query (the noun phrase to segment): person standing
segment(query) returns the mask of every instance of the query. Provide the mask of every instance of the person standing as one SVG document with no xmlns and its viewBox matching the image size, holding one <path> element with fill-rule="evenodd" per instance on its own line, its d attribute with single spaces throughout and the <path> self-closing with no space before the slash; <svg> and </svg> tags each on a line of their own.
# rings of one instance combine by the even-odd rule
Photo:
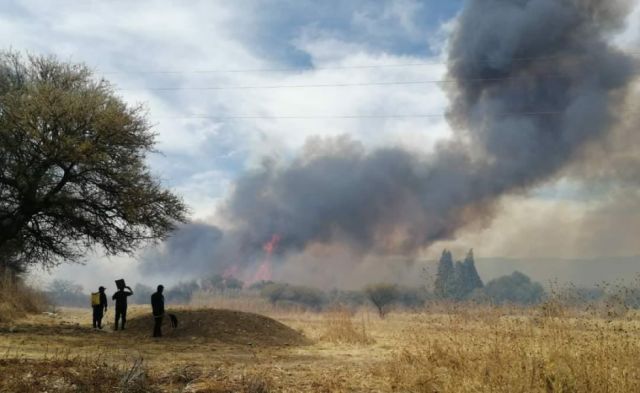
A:
<svg viewBox="0 0 640 393">
<path fill-rule="evenodd" d="M 121 330 L 125 330 L 127 307 L 127 298 L 133 294 L 132 290 L 129 286 L 121 285 L 116 293 L 111 297 L 115 302 L 115 323 L 114 330 L 118 330 L 118 323 L 121 318 Z M 126 288 L 129 291 L 125 291 Z"/>
<path fill-rule="evenodd" d="M 105 288 L 100 285 L 98 294 L 99 300 L 96 304 L 92 304 L 93 314 L 93 328 L 102 329 L 102 319 L 107 310 L 107 298 L 105 292 Z"/>
<path fill-rule="evenodd" d="M 157 292 L 151 295 L 151 301 L 152 311 L 154 319 L 154 324 L 153 337 L 161 337 L 162 333 L 161 328 L 165 312 L 164 307 L 163 285 L 157 285 Z"/>
</svg>

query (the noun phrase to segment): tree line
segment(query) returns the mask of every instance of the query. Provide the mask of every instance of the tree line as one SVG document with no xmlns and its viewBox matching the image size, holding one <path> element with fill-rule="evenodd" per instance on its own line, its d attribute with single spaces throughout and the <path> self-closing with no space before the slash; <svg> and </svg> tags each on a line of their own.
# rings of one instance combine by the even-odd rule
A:
<svg viewBox="0 0 640 393">
<path fill-rule="evenodd" d="M 518 272 L 492 280 L 484 285 L 476 269 L 473 253 L 471 249 L 463 261 L 454 262 L 450 251 L 445 249 L 439 262 L 434 284 L 431 290 L 428 285 L 412 287 L 389 283 L 374 283 L 358 290 L 344 290 L 340 289 L 324 290 L 308 286 L 280 282 L 262 281 L 248 285 L 234 277 L 226 277 L 216 274 L 203 279 L 180 282 L 166 289 L 165 296 L 168 302 L 176 304 L 188 304 L 195 294 L 200 292 L 211 295 L 237 296 L 244 295 L 259 297 L 274 305 L 285 307 L 301 307 L 313 311 L 317 311 L 336 306 L 346 307 L 355 309 L 364 305 L 373 305 L 382 317 L 392 308 L 417 309 L 429 302 L 440 301 L 449 301 L 454 302 L 467 301 L 497 304 L 513 304 L 530 305 L 538 303 L 544 299 L 545 293 L 543 287 L 522 273 Z M 82 291 L 82 287 L 67 281 L 56 280 L 49 287 L 48 291 L 51 298 L 63 305 L 83 306 L 87 301 L 87 296 Z M 133 303 L 146 304 L 154 290 L 151 286 L 139 283 L 134 286 Z"/>
</svg>

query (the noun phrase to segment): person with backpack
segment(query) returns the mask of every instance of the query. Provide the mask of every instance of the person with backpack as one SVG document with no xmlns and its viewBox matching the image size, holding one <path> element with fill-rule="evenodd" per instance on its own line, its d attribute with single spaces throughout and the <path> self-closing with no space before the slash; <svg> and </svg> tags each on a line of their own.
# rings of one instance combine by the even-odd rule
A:
<svg viewBox="0 0 640 393">
<path fill-rule="evenodd" d="M 118 291 L 111 297 L 115 302 L 115 323 L 114 330 L 118 330 L 118 323 L 121 318 L 121 330 L 125 330 L 127 307 L 127 298 L 133 295 L 132 289 L 128 286 L 126 286 L 124 280 L 120 279 L 121 280 L 116 280 L 116 284 L 118 287 Z M 129 290 L 125 292 L 125 288 Z"/>
<path fill-rule="evenodd" d="M 102 319 L 107 310 L 107 298 L 105 292 L 105 287 L 101 286 L 99 288 L 99 292 L 91 294 L 91 300 L 93 312 L 93 328 L 102 329 Z"/>
</svg>

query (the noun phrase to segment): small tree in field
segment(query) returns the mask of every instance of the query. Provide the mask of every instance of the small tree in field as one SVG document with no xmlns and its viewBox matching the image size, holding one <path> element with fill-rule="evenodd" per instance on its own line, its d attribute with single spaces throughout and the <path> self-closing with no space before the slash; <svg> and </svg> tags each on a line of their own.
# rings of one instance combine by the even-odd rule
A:
<svg viewBox="0 0 640 393">
<path fill-rule="evenodd" d="M 103 80 L 96 80 L 86 66 L 63 63 L 48 57 L 30 57 L 26 59 L 16 53 L 0 53 L 0 274 L 15 271 L 36 263 L 49 268 L 63 261 L 76 261 L 90 248 L 98 244 L 108 254 L 131 253 L 145 241 L 165 238 L 178 222 L 184 221 L 186 208 L 180 198 L 162 187 L 157 179 L 152 176 L 146 163 L 146 155 L 153 151 L 155 137 L 140 106 L 127 106 L 115 93 L 110 84 Z"/>
<path fill-rule="evenodd" d="M 366 287 L 364 291 L 369 299 L 374 305 L 376 307 L 381 318 L 384 318 L 388 312 L 390 306 L 398 300 L 399 296 L 399 291 L 396 285 L 381 283 Z"/>
</svg>

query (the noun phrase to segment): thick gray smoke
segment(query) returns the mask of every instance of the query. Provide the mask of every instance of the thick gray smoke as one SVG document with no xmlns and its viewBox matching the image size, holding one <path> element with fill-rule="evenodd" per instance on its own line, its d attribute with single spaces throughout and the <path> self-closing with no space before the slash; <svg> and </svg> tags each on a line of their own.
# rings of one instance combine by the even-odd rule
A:
<svg viewBox="0 0 640 393">
<path fill-rule="evenodd" d="M 358 251 L 384 254 L 411 253 L 429 246 L 432 242 L 451 237 L 467 223 L 490 217 L 494 202 L 504 194 L 524 191 L 555 174 L 575 157 L 588 142 L 600 140 L 616 123 L 618 110 L 636 70 L 632 59 L 608 44 L 611 34 L 622 25 L 625 10 L 620 2 L 609 0 L 481 0 L 468 2 L 456 22 L 448 54 L 450 84 L 446 87 L 451 103 L 447 116 L 455 133 L 451 140 L 438 146 L 433 155 L 424 156 L 396 148 L 386 148 L 370 151 L 348 138 L 309 141 L 299 158 L 287 164 L 270 163 L 239 178 L 225 206 L 223 214 L 232 227 L 213 236 L 195 258 L 220 267 L 254 261 L 265 243 L 275 234 L 281 235 L 280 252 L 300 251 L 314 243 L 340 243 Z M 167 244 L 169 256 L 182 244 Z M 190 236 L 179 235 L 175 238 L 190 241 Z"/>
</svg>

